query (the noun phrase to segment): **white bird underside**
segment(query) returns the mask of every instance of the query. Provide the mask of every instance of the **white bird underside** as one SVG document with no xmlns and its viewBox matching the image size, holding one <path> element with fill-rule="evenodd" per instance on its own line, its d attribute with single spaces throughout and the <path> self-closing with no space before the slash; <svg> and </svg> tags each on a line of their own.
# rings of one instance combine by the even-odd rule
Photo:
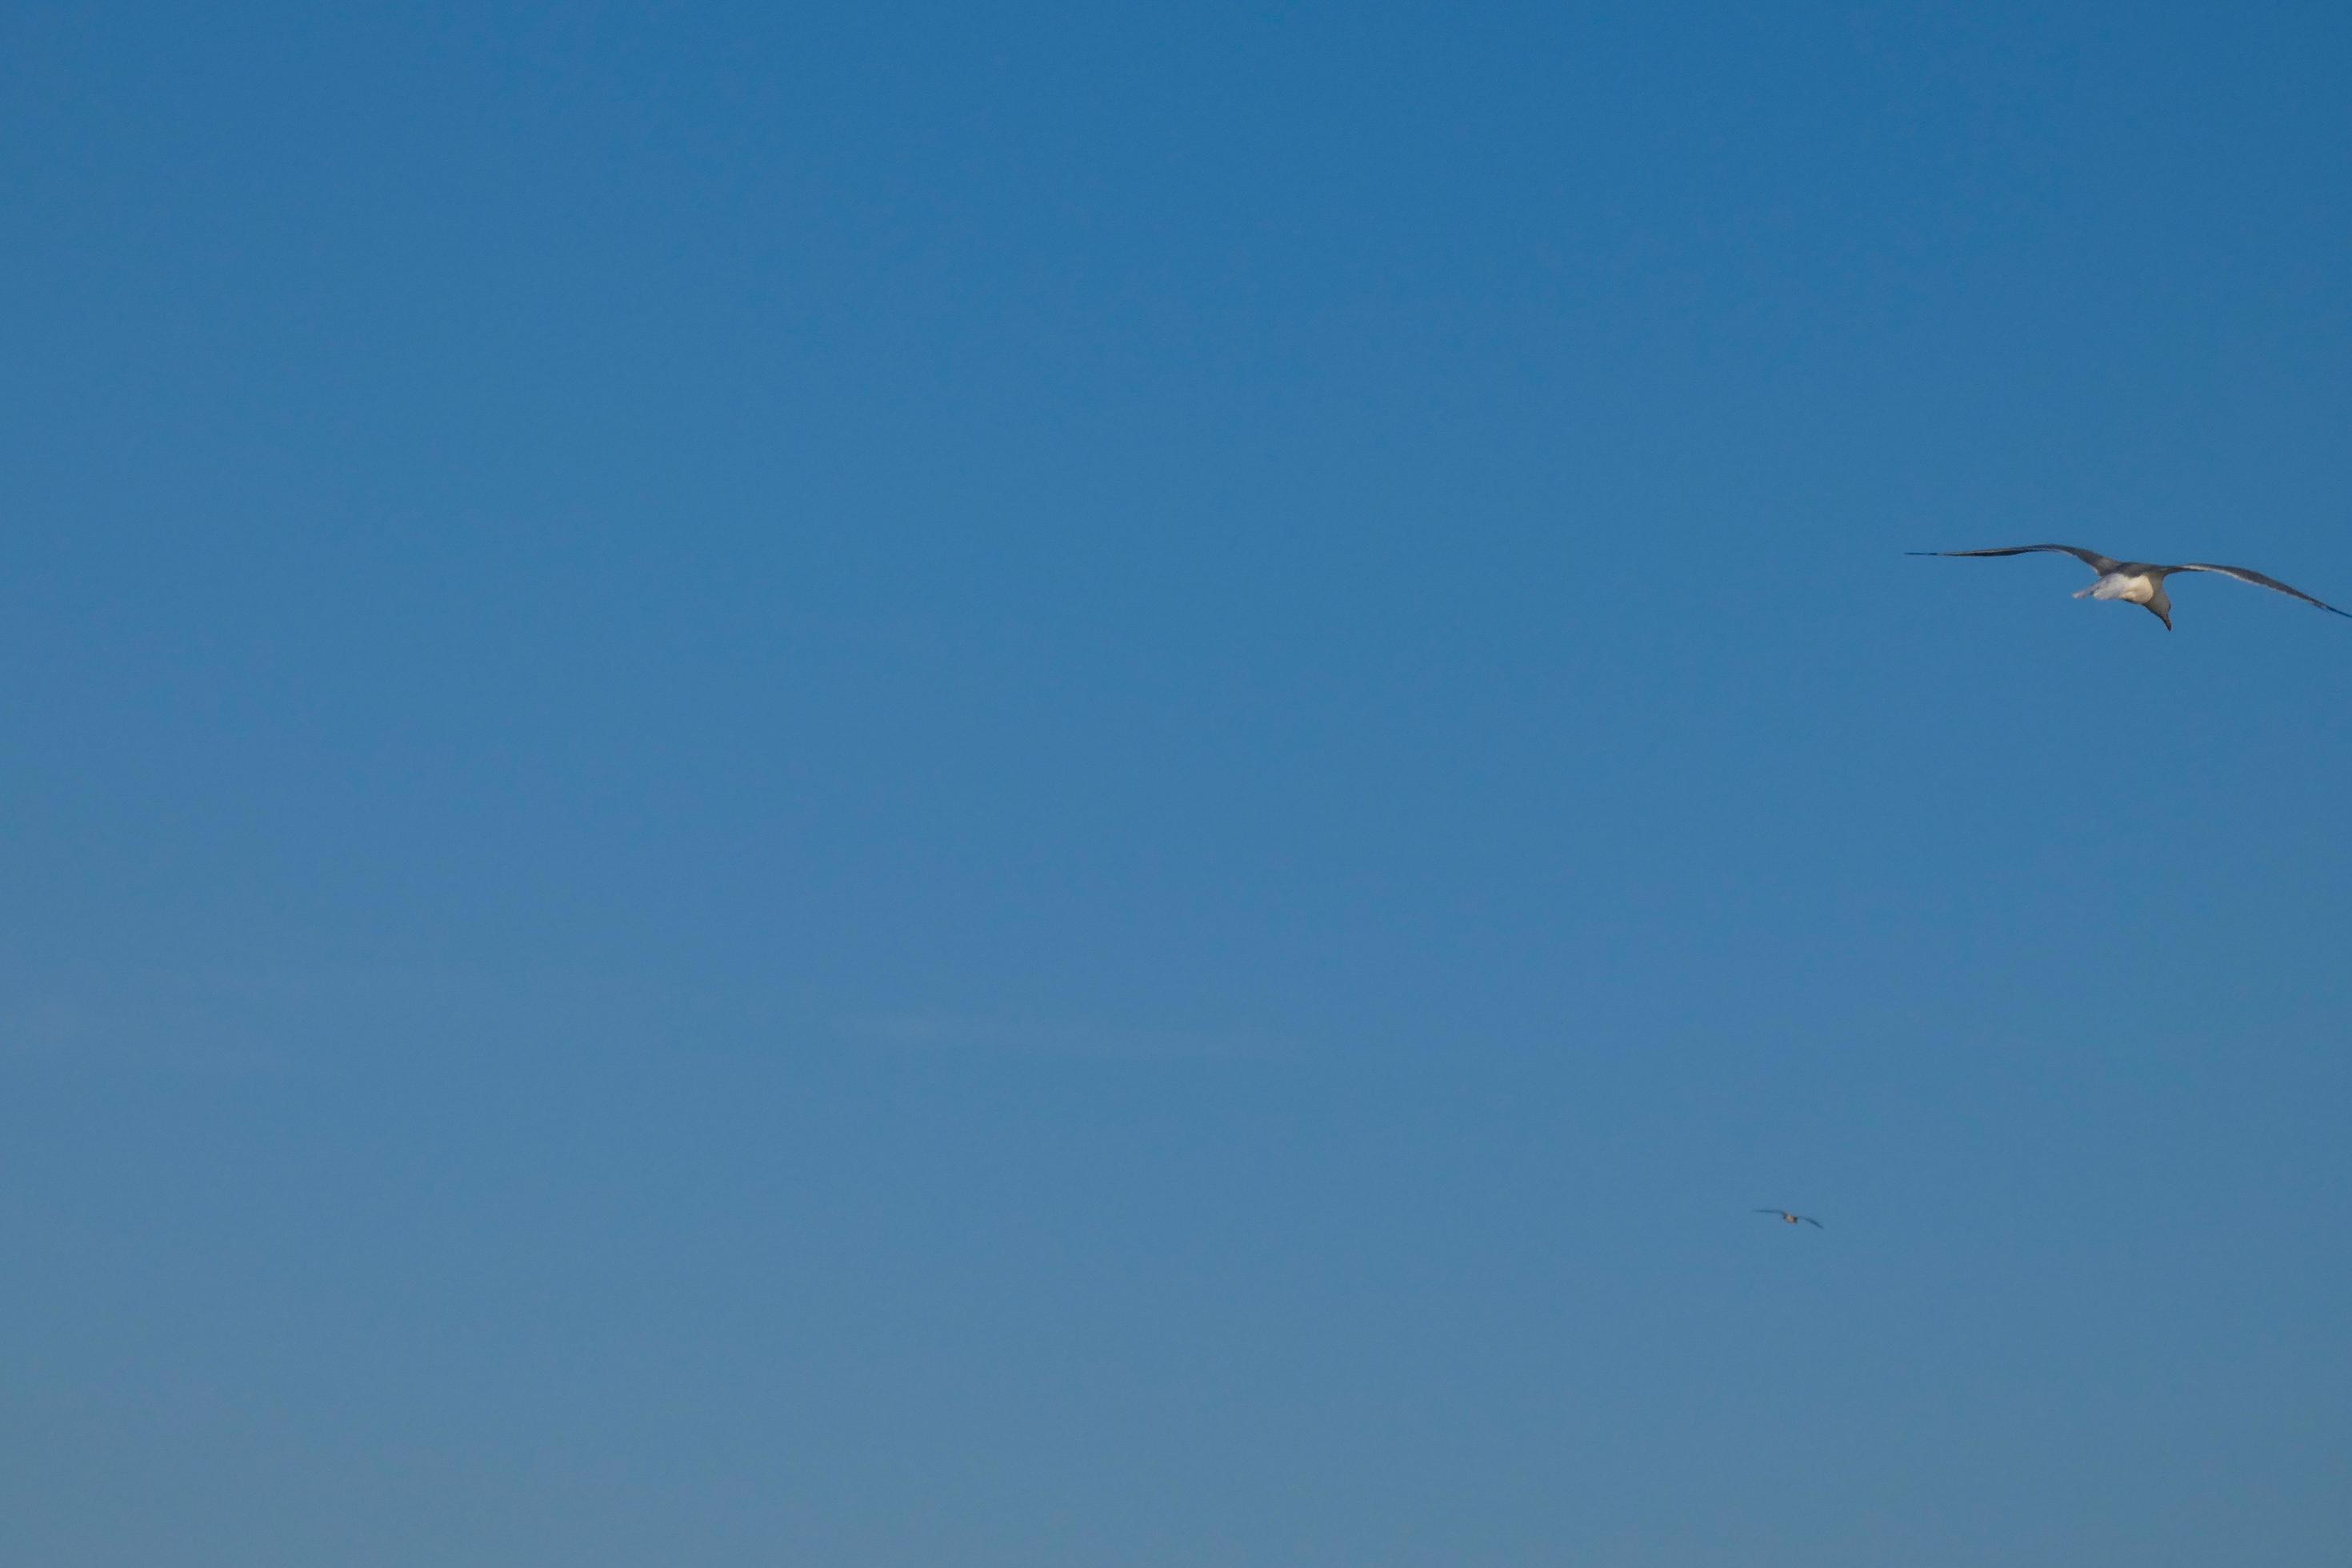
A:
<svg viewBox="0 0 2352 1568">
<path fill-rule="evenodd" d="M 2073 597 L 2108 601 L 2119 601 L 2144 605 L 2155 599 L 2158 590 L 2158 582 L 2153 576 L 2116 572 L 2103 574 L 2090 586 L 2077 592 Z"/>
</svg>

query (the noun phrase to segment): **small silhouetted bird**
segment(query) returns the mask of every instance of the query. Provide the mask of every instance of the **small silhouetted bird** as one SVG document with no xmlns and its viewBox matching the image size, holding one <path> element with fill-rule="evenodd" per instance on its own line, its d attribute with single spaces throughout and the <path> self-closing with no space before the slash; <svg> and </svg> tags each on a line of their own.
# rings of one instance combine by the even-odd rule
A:
<svg viewBox="0 0 2352 1568">
<path fill-rule="evenodd" d="M 1778 1208 L 1758 1208 L 1751 1212 L 1779 1215 L 1787 1224 L 1795 1225 L 1801 1222 L 1811 1225 L 1818 1228 L 1824 1228 L 1820 1221 L 1809 1215 L 1801 1215 Z"/>
<path fill-rule="evenodd" d="M 2076 593 L 2074 597 L 2120 601 L 2139 605 L 2157 616 L 2169 630 L 2171 626 L 2171 603 L 2164 583 L 2168 575 L 2183 573 L 2214 573 L 2284 594 L 2335 614 L 2352 617 L 2351 614 L 2260 573 L 2241 567 L 2207 563 L 2160 564 L 2119 561 L 2080 547 L 2047 543 L 1979 550 L 1906 552 L 1915 556 L 1994 557 L 2046 552 L 2073 554 L 2099 574 L 2092 585 Z"/>
</svg>

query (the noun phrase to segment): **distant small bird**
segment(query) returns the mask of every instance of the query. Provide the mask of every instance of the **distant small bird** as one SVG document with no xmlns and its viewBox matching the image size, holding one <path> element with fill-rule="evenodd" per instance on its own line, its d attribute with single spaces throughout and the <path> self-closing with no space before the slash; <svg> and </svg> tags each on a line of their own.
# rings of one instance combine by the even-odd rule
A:
<svg viewBox="0 0 2352 1568">
<path fill-rule="evenodd" d="M 1820 1221 L 1810 1216 L 1777 1208 L 1757 1208 L 1751 1212 L 1776 1215 L 1786 1223 L 1793 1226 L 1801 1222 L 1811 1225 L 1818 1228 L 1824 1228 Z"/>
<path fill-rule="evenodd" d="M 1994 549 L 1936 552 L 1906 552 L 1912 556 L 1997 557 L 2042 552 L 2063 552 L 2075 556 L 2099 574 L 2094 584 L 2076 593 L 2073 597 L 2123 601 L 2142 605 L 2161 619 L 2168 631 L 2171 627 L 2171 603 L 2164 583 L 2168 575 L 2179 573 L 2214 573 L 2284 594 L 2335 614 L 2352 617 L 2351 614 L 2266 575 L 2245 568 L 2209 563 L 2158 564 L 2117 561 L 2086 549 L 2061 544 L 2033 544 Z"/>
</svg>

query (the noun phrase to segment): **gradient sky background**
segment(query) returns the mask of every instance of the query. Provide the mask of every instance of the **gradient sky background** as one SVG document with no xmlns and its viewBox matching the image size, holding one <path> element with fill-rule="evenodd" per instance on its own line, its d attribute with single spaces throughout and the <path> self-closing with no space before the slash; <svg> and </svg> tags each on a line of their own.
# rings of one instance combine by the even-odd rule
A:
<svg viewBox="0 0 2352 1568">
<path fill-rule="evenodd" d="M 2178 623 L 2070 600 L 2072 561 L 1915 562 L 1901 551 L 2062 540 L 2132 556 L 2240 562 L 2352 605 L 2352 16 L 2341 5 L 1213 6 L 19 5 L 0 43 L 0 1544 L 38 1564 L 2337 1564 L 2352 1558 L 2352 624 L 2218 578 L 2179 584 Z"/>
</svg>

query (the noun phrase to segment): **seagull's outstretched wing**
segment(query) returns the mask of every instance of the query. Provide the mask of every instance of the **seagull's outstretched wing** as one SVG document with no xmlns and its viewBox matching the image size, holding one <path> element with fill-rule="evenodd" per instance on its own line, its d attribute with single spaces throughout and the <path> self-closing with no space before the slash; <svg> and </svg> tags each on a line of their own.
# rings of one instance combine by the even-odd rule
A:
<svg viewBox="0 0 2352 1568">
<path fill-rule="evenodd" d="M 1798 1215 L 1797 1218 L 1818 1228 L 1825 1228 L 1821 1222 L 1808 1215 Z"/>
<path fill-rule="evenodd" d="M 1788 1212 L 1778 1208 L 1764 1207 L 1755 1209 L 1750 1212 L 1773 1215 L 1784 1218 L 1790 1217 Z"/>
<path fill-rule="evenodd" d="M 2172 573 L 2188 572 L 2217 574 L 2287 595 L 2332 613 L 2351 617 L 2352 613 L 2336 607 L 2263 574 L 2241 567 L 2207 563 L 2186 563 L 2168 568 Z"/>
<path fill-rule="evenodd" d="M 2043 543 L 1979 550 L 1924 552 L 1913 551 L 1905 553 L 1916 556 L 1966 557 L 1997 557 L 2044 552 L 2067 553 L 2075 557 L 2103 575 L 2119 569 L 2120 563 L 2093 551 L 2069 545 Z M 2235 570 L 2218 568 L 2203 568 L 2209 570 Z"/>
</svg>

